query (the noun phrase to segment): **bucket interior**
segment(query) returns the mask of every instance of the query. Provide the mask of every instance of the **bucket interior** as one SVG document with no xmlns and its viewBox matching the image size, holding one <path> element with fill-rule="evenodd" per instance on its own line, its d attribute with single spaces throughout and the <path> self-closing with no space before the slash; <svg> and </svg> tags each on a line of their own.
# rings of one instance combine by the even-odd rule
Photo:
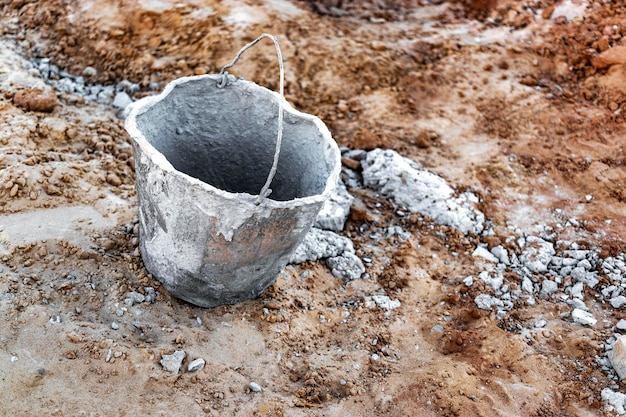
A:
<svg viewBox="0 0 626 417">
<path fill-rule="evenodd" d="M 166 96 L 137 117 L 137 126 L 149 143 L 166 157 L 175 169 L 225 191 L 258 195 L 265 182 L 272 165 L 276 143 L 278 112 L 278 98 L 268 90 L 249 82 L 238 81 L 223 88 L 216 87 L 216 79 L 208 76 L 179 84 Z M 272 193 L 268 198 L 283 201 L 321 194 L 335 163 L 325 149 L 328 145 L 321 132 L 312 120 L 285 111 L 281 152 L 277 172 L 271 185 Z"/>
</svg>

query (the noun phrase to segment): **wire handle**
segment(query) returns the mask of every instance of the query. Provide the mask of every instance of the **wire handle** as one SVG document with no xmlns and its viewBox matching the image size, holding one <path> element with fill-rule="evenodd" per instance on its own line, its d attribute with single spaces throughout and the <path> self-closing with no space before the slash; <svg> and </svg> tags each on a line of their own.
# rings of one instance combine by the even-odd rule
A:
<svg viewBox="0 0 626 417">
<path fill-rule="evenodd" d="M 265 183 L 262 188 L 257 198 L 256 203 L 258 206 L 263 198 L 267 198 L 273 191 L 269 188 L 273 180 L 276 173 L 280 154 L 283 132 L 283 115 L 284 89 L 284 68 L 281 50 L 277 38 L 270 34 L 264 33 L 257 38 L 240 49 L 233 61 L 223 67 L 219 72 L 224 76 L 218 85 L 219 88 L 224 87 L 226 82 L 227 69 L 233 67 L 238 61 L 243 53 L 248 49 L 255 45 L 263 39 L 268 38 L 272 40 L 276 49 L 279 66 L 280 77 L 279 88 L 280 99 L 278 113 L 278 127 L 275 152 L 272 166 Z"/>
</svg>

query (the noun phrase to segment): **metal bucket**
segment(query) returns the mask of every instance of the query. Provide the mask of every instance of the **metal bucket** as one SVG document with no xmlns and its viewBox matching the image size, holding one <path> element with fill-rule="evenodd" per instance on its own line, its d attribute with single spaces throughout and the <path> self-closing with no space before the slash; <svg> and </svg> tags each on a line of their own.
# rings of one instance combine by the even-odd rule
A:
<svg viewBox="0 0 626 417">
<path fill-rule="evenodd" d="M 340 170 L 340 153 L 329 131 L 319 118 L 295 110 L 278 94 L 255 84 L 229 75 L 223 71 L 219 74 L 181 78 L 169 83 L 160 95 L 143 99 L 134 104 L 125 126 L 132 139 L 136 170 L 136 181 L 140 226 L 140 250 L 145 266 L 173 295 L 196 305 L 208 307 L 235 303 L 256 297 L 275 280 L 310 228 L 323 204 L 336 184 Z M 269 198 L 260 191 L 271 183 Z"/>
</svg>

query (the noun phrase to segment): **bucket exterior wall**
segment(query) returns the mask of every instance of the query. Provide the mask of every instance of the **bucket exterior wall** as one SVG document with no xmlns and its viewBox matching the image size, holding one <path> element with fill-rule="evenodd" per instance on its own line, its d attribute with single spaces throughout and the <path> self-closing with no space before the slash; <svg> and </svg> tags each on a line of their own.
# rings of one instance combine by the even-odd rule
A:
<svg viewBox="0 0 626 417">
<path fill-rule="evenodd" d="M 175 169 L 165 156 L 147 140 L 137 122 L 137 118 L 149 111 L 179 86 L 191 82 L 218 82 L 222 76 L 205 76 L 181 78 L 169 84 L 161 95 L 141 100 L 135 104 L 126 122 L 126 128 L 131 137 L 134 151 L 140 226 L 140 251 L 146 268 L 174 295 L 193 304 L 208 307 L 235 303 L 256 297 L 275 280 L 312 225 L 318 213 L 337 181 L 340 169 L 339 151 L 327 128 L 318 118 L 296 111 L 284 101 L 284 111 L 292 120 L 300 118 L 314 124 L 323 141 L 323 155 L 329 168 L 324 186 L 319 193 L 283 201 L 264 199 L 257 205 L 255 195 L 225 191 Z M 229 78 L 229 83 L 245 83 L 244 94 L 262 94 L 272 101 L 281 99 L 278 95 L 255 84 Z"/>
</svg>

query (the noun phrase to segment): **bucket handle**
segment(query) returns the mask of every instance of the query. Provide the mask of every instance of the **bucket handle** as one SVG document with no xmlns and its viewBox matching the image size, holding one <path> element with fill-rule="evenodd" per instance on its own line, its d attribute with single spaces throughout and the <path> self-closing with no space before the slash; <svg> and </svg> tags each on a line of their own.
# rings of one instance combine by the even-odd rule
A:
<svg viewBox="0 0 626 417">
<path fill-rule="evenodd" d="M 280 97 L 278 113 L 278 126 L 275 152 L 272 166 L 265 183 L 262 188 L 255 202 L 258 206 L 263 198 L 267 198 L 273 191 L 269 188 L 273 180 L 276 173 L 280 154 L 283 132 L 283 102 L 285 101 L 284 94 L 284 68 L 281 50 L 277 38 L 270 34 L 264 33 L 253 41 L 242 47 L 233 60 L 222 68 L 219 74 L 224 75 L 218 84 L 218 88 L 223 88 L 226 84 L 227 69 L 235 65 L 245 51 L 265 38 L 270 38 L 273 42 L 276 49 L 280 74 L 279 91 Z"/>
</svg>

